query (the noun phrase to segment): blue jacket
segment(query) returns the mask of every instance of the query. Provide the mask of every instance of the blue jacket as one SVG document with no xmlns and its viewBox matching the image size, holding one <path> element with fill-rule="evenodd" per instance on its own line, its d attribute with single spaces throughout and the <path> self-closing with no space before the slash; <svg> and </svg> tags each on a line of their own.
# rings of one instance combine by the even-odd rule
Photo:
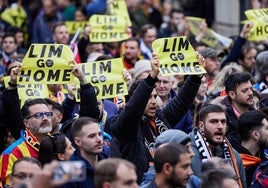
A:
<svg viewBox="0 0 268 188">
<path fill-rule="evenodd" d="M 86 159 L 81 156 L 80 151 L 79 149 L 76 149 L 74 153 L 71 155 L 70 160 L 71 161 L 83 161 L 86 165 L 86 172 L 87 176 L 85 181 L 81 182 L 72 182 L 64 184 L 61 188 L 86 188 L 91 187 L 89 188 L 94 188 L 95 186 L 94 178 L 95 170 Z M 104 153 L 100 153 L 99 155 L 98 153 L 98 161 L 108 158 Z"/>
</svg>

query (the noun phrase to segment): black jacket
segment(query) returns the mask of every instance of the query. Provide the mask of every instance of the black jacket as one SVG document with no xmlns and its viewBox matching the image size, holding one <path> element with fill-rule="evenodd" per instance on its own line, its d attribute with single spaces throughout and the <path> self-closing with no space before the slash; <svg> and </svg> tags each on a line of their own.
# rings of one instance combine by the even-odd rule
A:
<svg viewBox="0 0 268 188">
<path fill-rule="evenodd" d="M 145 141 L 145 132 L 151 132 L 150 130 L 149 119 L 143 115 L 145 108 L 153 90 L 156 81 L 149 76 L 140 82 L 124 109 L 122 109 L 119 115 L 112 119 L 110 126 L 113 136 L 112 144 L 111 146 L 112 156 L 121 157 L 130 161 L 136 165 L 139 182 L 143 176 L 143 173 L 147 171 L 149 167 L 149 164 L 152 160 L 148 147 L 153 146 L 153 143 L 147 147 Z M 175 126 L 185 114 L 192 104 L 201 82 L 201 77 L 196 76 L 192 76 L 188 77 L 185 83 L 182 87 L 178 95 L 171 100 L 162 110 L 158 109 L 156 113 L 155 124 L 161 122 L 161 130 L 159 134 L 164 131 Z M 158 135 L 152 135 L 154 142 Z"/>
</svg>

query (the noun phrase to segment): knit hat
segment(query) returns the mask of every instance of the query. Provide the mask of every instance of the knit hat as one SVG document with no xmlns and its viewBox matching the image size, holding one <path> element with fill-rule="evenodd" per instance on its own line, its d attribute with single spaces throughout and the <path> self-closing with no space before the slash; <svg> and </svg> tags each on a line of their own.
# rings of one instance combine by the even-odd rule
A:
<svg viewBox="0 0 268 188">
<path fill-rule="evenodd" d="M 161 144 L 168 143 L 178 143 L 184 145 L 186 145 L 189 141 L 190 143 L 190 137 L 184 132 L 180 130 L 176 129 L 170 129 L 165 131 L 158 136 L 154 145 L 155 148 L 158 148 Z"/>
<path fill-rule="evenodd" d="M 142 74 L 143 72 L 147 72 L 148 70 L 148 72 L 152 70 L 150 61 L 145 59 L 141 59 L 143 60 L 140 60 L 135 63 L 134 72 L 134 77 L 136 78 Z"/>
<path fill-rule="evenodd" d="M 211 58 L 218 57 L 222 57 L 224 56 L 224 52 L 215 50 L 209 47 L 208 47 L 204 48 L 204 49 L 200 51 L 200 54 L 205 58 Z"/>
</svg>

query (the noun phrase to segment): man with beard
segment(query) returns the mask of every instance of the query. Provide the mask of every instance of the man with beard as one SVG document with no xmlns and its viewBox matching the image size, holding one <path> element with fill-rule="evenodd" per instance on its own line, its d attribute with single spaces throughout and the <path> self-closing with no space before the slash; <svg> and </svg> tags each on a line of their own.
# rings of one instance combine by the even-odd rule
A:
<svg viewBox="0 0 268 188">
<path fill-rule="evenodd" d="M 139 59 L 139 57 L 141 54 L 140 45 L 140 41 L 138 39 L 134 38 L 129 38 L 131 39 L 126 40 L 124 44 L 125 49 L 123 63 L 124 67 L 128 70 L 134 68 L 135 64 Z"/>
<path fill-rule="evenodd" d="M 239 149 L 237 151 L 239 152 L 243 162 L 245 168 L 248 188 L 250 186 L 253 176 L 254 173 L 256 169 L 260 164 L 262 160 L 266 160 L 263 154 L 263 149 L 268 147 L 268 123 L 266 115 L 261 111 L 257 110 L 252 110 L 254 111 L 249 111 L 242 114 L 238 119 L 237 127 L 241 140 L 241 145 Z"/>
<path fill-rule="evenodd" d="M 1 169 L 0 174 L 1 180 L 4 184 L 9 185 L 10 181 L 11 170 L 14 163 L 17 159 L 28 156 L 28 157 L 32 157 L 37 158 L 39 147 L 40 142 L 44 136 L 52 130 L 52 125 L 51 118 L 53 114 L 50 110 L 45 100 L 39 98 L 37 99 L 33 99 L 25 102 L 21 110 L 24 125 L 26 129 L 21 131 L 21 137 L 4 151 L 1 155 L 0 162 Z"/>
<path fill-rule="evenodd" d="M 182 145 L 173 143 L 167 143 L 160 145 L 158 149 L 155 151 L 154 162 L 155 169 L 156 173 L 155 178 L 149 183 L 142 187 L 143 188 L 159 188 L 163 187 L 167 188 L 182 187 L 186 187 L 187 184 L 193 172 L 191 168 L 191 156 L 187 149 L 187 148 Z"/>
<path fill-rule="evenodd" d="M 215 156 L 227 159 L 233 168 L 235 173 L 238 178 L 238 182 L 240 187 L 246 187 L 246 183 L 245 172 L 242 162 L 241 158 L 236 150 L 234 150 L 228 140 L 225 138 L 227 126 L 226 124 L 227 120 L 224 110 L 221 106 L 213 104 L 208 104 L 207 106 L 203 107 L 199 113 L 198 126 L 194 128 L 190 135 L 191 141 L 191 145 L 195 155 L 192 159 L 192 166 L 194 174 L 200 177 L 201 173 L 201 166 L 202 162 L 204 162 L 208 159 Z"/>
<path fill-rule="evenodd" d="M 205 69 L 207 72 L 206 77 L 208 82 L 208 86 L 209 88 L 212 84 L 216 76 L 220 69 L 220 64 L 219 57 L 221 57 L 225 54 L 223 52 L 219 51 L 217 51 L 209 47 L 207 47 L 200 51 L 200 53 L 205 59 L 206 60 Z"/>
<path fill-rule="evenodd" d="M 154 149 L 154 145 L 157 136 L 158 136 L 168 129 L 173 128 L 178 123 L 188 110 L 193 101 L 201 82 L 202 75 L 190 75 L 186 80 L 179 92 L 164 108 L 160 109 L 157 106 L 157 94 L 155 89 L 155 85 L 158 80 L 159 66 L 160 66 L 158 58 L 154 53 L 151 62 L 152 70 L 146 78 L 136 82 L 131 85 L 127 99 L 127 103 L 117 116 L 113 116 L 109 123 L 110 130 L 113 137 L 111 145 L 112 157 L 120 157 L 128 160 L 137 166 L 138 181 L 140 184 L 143 174 L 148 170 L 150 163 L 154 161 L 152 156 Z M 198 60 L 202 66 L 204 62 L 204 58 L 199 55 Z"/>
<path fill-rule="evenodd" d="M 239 116 L 246 112 L 254 109 L 252 106 L 254 101 L 253 100 L 253 95 L 251 79 L 252 78 L 250 74 L 246 73 L 233 73 L 226 78 L 224 84 L 227 95 L 222 101 L 222 102 L 226 107 L 227 124 L 228 128 L 227 137 L 230 142 L 234 148 L 234 149 L 238 150 L 240 147 L 240 140 L 239 136 L 237 132 L 237 120 Z"/>
</svg>

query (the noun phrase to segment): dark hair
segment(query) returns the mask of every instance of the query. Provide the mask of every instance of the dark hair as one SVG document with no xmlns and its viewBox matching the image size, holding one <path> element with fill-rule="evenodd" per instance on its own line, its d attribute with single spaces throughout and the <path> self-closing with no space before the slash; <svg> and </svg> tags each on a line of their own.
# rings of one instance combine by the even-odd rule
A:
<svg viewBox="0 0 268 188">
<path fill-rule="evenodd" d="M 128 39 L 124 42 L 126 42 L 133 41 L 137 43 L 138 44 L 138 48 L 140 48 L 140 40 L 136 38 L 132 37 Z"/>
<path fill-rule="evenodd" d="M 72 131 L 71 129 L 73 137 L 79 136 L 83 127 L 88 124 L 94 124 L 92 123 L 98 124 L 97 120 L 89 117 L 81 117 L 79 118 L 73 122 L 72 127 Z"/>
<path fill-rule="evenodd" d="M 47 102 L 47 104 L 52 106 L 52 110 L 56 109 L 57 110 L 62 114 L 63 114 L 63 107 L 61 106 L 62 105 L 57 102 L 49 98 L 48 98 L 43 99 Z"/>
<path fill-rule="evenodd" d="M 252 79 L 250 74 L 248 73 L 232 73 L 234 74 L 230 74 L 226 79 L 224 83 L 225 89 L 227 93 L 230 91 L 235 91 L 240 84 L 243 83 L 250 81 L 252 80 L 250 79 Z"/>
<path fill-rule="evenodd" d="M 32 157 L 23 157 L 21 158 L 20 158 L 14 162 L 13 166 L 12 167 L 11 175 L 14 175 L 14 170 L 17 164 L 24 161 L 27 162 L 35 164 L 39 166 L 41 170 L 41 163 L 36 159 Z"/>
<path fill-rule="evenodd" d="M 237 178 L 231 174 L 230 174 L 228 170 L 224 169 L 220 168 L 222 169 L 216 169 L 210 170 L 205 173 L 202 175 L 202 179 L 201 188 L 222 188 L 224 183 L 224 180 L 228 179 L 232 179 L 236 181 L 237 181 Z"/>
<path fill-rule="evenodd" d="M 55 33 L 56 28 L 62 26 L 66 26 L 65 22 L 59 21 L 61 22 L 55 22 L 57 23 L 53 24 L 52 29 L 52 33 Z"/>
<path fill-rule="evenodd" d="M 186 153 L 188 153 L 188 151 L 185 146 L 182 145 L 177 143 L 166 143 L 162 145 L 156 149 L 154 157 L 154 164 L 156 172 L 156 173 L 160 173 L 162 169 L 164 164 L 167 163 L 172 164 L 170 165 L 175 166 L 179 161 L 180 163 L 180 158 L 181 154 Z"/>
<path fill-rule="evenodd" d="M 119 166 L 119 165 L 123 164 L 124 165 L 130 169 L 132 169 L 136 171 L 136 167 L 130 162 L 124 159 L 118 158 L 111 158 L 102 160 L 98 163 L 97 163 L 94 177 L 96 188 L 102 188 L 102 184 L 105 182 L 112 182 L 116 180 L 117 179 L 117 175 L 116 173 Z"/>
<path fill-rule="evenodd" d="M 245 56 L 250 50 L 254 49 L 256 48 L 250 45 L 245 45 L 243 46 L 242 47 L 239 55 L 239 59 L 242 60 L 244 60 Z"/>
<path fill-rule="evenodd" d="M 17 43 L 16 38 L 14 33 L 10 32 L 7 32 L 3 35 L 2 40 L 3 42 L 4 40 L 4 39 L 8 37 L 12 37 L 14 39 L 15 43 Z"/>
<path fill-rule="evenodd" d="M 153 29 L 157 30 L 156 26 L 152 24 L 147 24 L 143 25 L 141 29 L 141 33 L 139 34 L 141 34 L 141 38 L 143 38 L 148 31 L 149 29 Z"/>
<path fill-rule="evenodd" d="M 237 124 L 237 130 L 240 136 L 241 140 L 242 140 L 246 141 L 250 139 L 250 135 L 253 130 L 260 129 L 263 125 L 262 120 L 263 122 L 263 119 L 267 118 L 265 114 L 262 111 L 258 110 L 254 110 L 243 113 L 238 119 Z"/>
<path fill-rule="evenodd" d="M 38 159 L 42 165 L 49 163 L 54 160 L 58 160 L 58 155 L 56 155 L 60 153 L 64 154 L 67 146 L 66 139 L 65 135 L 62 133 L 55 133 L 51 135 L 46 135 L 42 140 L 40 144 L 38 156 Z"/>
<path fill-rule="evenodd" d="M 202 108 L 199 113 L 198 117 L 198 121 L 205 121 L 206 118 L 209 113 L 225 113 L 224 109 L 219 105 L 213 104 L 208 104 L 208 105 Z"/>
<path fill-rule="evenodd" d="M 26 119 L 30 114 L 29 108 L 34 105 L 39 104 L 43 104 L 48 105 L 46 101 L 44 99 L 40 98 L 35 98 L 37 99 L 30 99 L 26 100 L 21 110 L 22 115 L 23 119 Z"/>
<path fill-rule="evenodd" d="M 9 33 L 9 32 L 14 34 L 15 36 L 16 34 L 17 33 L 24 33 L 24 30 L 23 32 L 22 28 L 15 26 L 9 26 L 6 30 L 7 33 Z"/>
<path fill-rule="evenodd" d="M 100 55 L 95 61 L 109 60 L 114 58 L 110 55 L 107 55 L 103 54 L 105 55 Z"/>
<path fill-rule="evenodd" d="M 174 13 L 179 13 L 184 15 L 184 11 L 181 9 L 174 9 L 176 8 L 172 9 L 170 13 L 170 17 L 172 18 Z"/>
</svg>

